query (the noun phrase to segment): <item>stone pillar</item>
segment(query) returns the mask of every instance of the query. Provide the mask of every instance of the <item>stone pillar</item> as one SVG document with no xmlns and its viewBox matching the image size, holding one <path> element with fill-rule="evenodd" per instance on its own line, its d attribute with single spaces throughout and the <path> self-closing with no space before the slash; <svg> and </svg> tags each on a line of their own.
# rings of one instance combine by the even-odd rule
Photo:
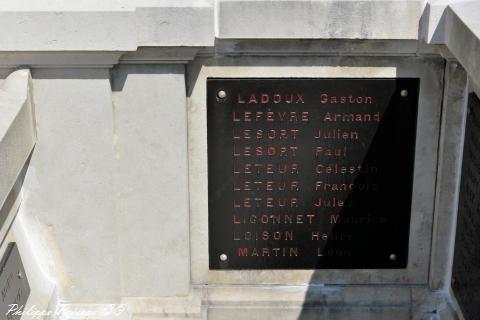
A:
<svg viewBox="0 0 480 320">
<path fill-rule="evenodd" d="M 187 135 L 186 122 L 186 97 L 183 65 L 163 65 L 120 65 L 113 70 L 113 101 L 116 203 L 122 291 L 123 297 L 159 297 L 188 295 L 190 285 L 188 202 Z"/>
<path fill-rule="evenodd" d="M 42 249 L 40 259 L 51 277 L 57 282 L 58 300 L 74 304 L 97 303 L 119 303 L 123 297 L 149 297 L 188 296 L 190 289 L 186 110 L 186 96 L 183 64 L 173 65 L 119 65 L 112 73 L 112 87 L 109 69 L 39 69 L 34 72 L 34 85 L 37 110 L 39 142 L 33 155 L 25 183 L 26 198 L 24 206 L 26 224 L 32 231 L 31 236 Z"/>
<path fill-rule="evenodd" d="M 455 61 L 448 61 L 445 70 L 445 80 L 439 146 L 439 158 L 435 202 L 434 222 L 429 285 L 432 290 L 449 290 L 450 286 L 455 236 L 455 232 L 461 171 L 461 165 L 463 154 L 463 146 L 465 127 L 467 96 L 467 74 L 461 65 Z"/>
<path fill-rule="evenodd" d="M 75 303 L 111 303 L 120 299 L 120 269 L 118 239 L 118 223 L 115 210 L 113 179 L 113 133 L 111 93 L 108 69 L 60 69 L 38 69 L 33 72 L 38 135 L 38 140 L 24 184 L 25 198 L 22 208 L 29 237 L 35 245 L 42 268 L 56 283 L 59 301 Z"/>
</svg>

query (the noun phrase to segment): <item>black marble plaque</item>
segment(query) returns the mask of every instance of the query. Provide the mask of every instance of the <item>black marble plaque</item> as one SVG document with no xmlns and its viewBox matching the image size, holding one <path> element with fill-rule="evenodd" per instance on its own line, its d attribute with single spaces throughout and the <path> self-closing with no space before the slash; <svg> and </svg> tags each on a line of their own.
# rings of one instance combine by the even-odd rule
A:
<svg viewBox="0 0 480 320">
<path fill-rule="evenodd" d="M 452 279 L 452 287 L 466 320 L 478 319 L 480 314 L 480 201 L 480 100 L 472 93 L 469 98 L 469 102 L 464 147 L 461 183 L 460 189 L 458 213 L 455 248 Z"/>
<path fill-rule="evenodd" d="M 419 80 L 411 78 L 383 79 L 230 79 L 209 78 L 207 82 L 209 243 L 210 269 L 288 269 L 343 268 L 403 268 L 407 267 Z"/>
<path fill-rule="evenodd" d="M 30 293 L 30 289 L 20 255 L 16 244 L 12 242 L 8 244 L 6 251 L 1 261 L 0 286 L 0 319 L 13 320 L 20 320 L 22 312 L 25 312 L 25 305 Z"/>
</svg>

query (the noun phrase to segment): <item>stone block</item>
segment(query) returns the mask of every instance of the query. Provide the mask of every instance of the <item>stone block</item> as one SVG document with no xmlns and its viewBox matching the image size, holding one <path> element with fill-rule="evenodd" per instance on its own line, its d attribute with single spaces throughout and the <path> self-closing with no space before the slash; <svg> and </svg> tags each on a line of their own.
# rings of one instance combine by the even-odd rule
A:
<svg viewBox="0 0 480 320">
<path fill-rule="evenodd" d="M 293 39 L 297 38 L 310 39 L 418 39 L 419 22 L 423 8 L 423 2 L 415 0 L 399 1 L 333 1 L 325 0 L 303 1 L 287 1 L 260 0 L 254 1 L 232 0 L 217 0 L 216 37 L 224 39 Z"/>
<path fill-rule="evenodd" d="M 148 65 L 129 65 L 116 68 L 113 74 L 114 127 L 115 173 L 116 180 L 118 237 L 120 245 L 120 262 L 122 277 L 122 295 L 129 297 L 134 296 L 147 297 L 179 295 L 185 295 L 189 292 L 190 277 L 189 250 L 188 175 L 186 100 L 184 73 L 184 67 L 180 65 Z"/>
<path fill-rule="evenodd" d="M 118 242 L 118 226 L 115 214 L 113 178 L 114 168 L 112 106 L 109 74 L 106 69 L 87 69 L 40 69 L 33 72 L 38 134 L 38 143 L 32 157 L 24 184 L 25 199 L 22 205 L 25 229 L 38 249 L 36 254 L 47 275 L 56 282 L 59 296 L 61 300 L 81 303 L 90 302 L 94 303 L 109 302 L 120 297 L 120 280 Z"/>
</svg>

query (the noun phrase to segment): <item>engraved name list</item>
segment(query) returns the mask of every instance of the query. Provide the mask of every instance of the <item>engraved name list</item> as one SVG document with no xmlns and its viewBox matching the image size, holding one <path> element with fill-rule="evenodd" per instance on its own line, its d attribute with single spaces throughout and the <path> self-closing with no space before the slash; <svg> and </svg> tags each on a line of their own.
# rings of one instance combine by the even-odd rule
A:
<svg viewBox="0 0 480 320">
<path fill-rule="evenodd" d="M 305 269 L 328 268 L 405 268 L 408 261 L 408 244 L 413 173 L 417 106 L 419 83 L 418 79 L 207 79 L 208 172 L 209 178 L 209 252 L 211 269 Z"/>
</svg>

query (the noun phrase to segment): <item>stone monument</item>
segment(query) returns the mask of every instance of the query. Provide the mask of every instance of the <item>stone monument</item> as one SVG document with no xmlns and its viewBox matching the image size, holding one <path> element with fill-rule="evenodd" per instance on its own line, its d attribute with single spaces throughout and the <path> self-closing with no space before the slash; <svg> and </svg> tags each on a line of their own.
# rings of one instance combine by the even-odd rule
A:
<svg viewBox="0 0 480 320">
<path fill-rule="evenodd" d="M 476 319 L 478 312 L 479 260 L 478 243 L 478 125 L 480 85 L 480 1 L 401 0 L 373 1 L 304 0 L 292 1 L 199 0 L 165 1 L 135 0 L 38 1 L 2 1 L 0 8 L 0 194 L 1 319 L 97 320 L 204 319 L 216 320 L 399 319 L 425 320 Z"/>
</svg>

